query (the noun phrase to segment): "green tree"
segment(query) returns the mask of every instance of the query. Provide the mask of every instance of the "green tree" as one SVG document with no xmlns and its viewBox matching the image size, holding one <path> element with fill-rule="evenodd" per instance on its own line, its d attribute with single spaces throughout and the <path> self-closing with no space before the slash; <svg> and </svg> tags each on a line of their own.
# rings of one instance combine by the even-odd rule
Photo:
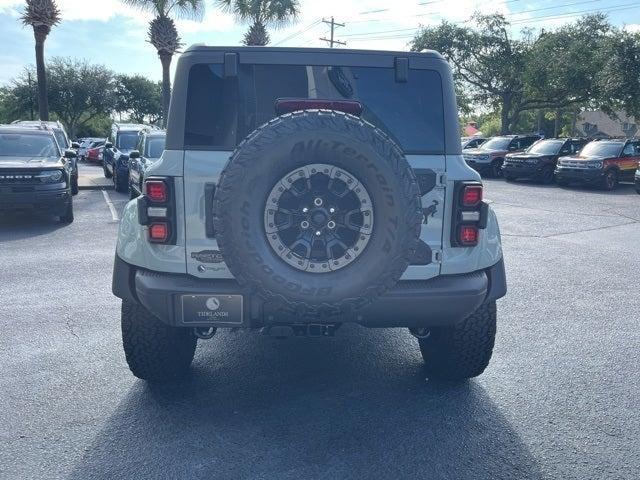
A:
<svg viewBox="0 0 640 480">
<path fill-rule="evenodd" d="M 521 110 L 520 106 L 524 96 L 523 74 L 531 45 L 530 39 L 526 36 L 522 39 L 514 39 L 510 32 L 510 26 L 503 15 L 498 14 L 488 15 L 474 14 L 471 19 L 475 28 L 457 25 L 446 21 L 437 26 L 423 28 L 412 41 L 411 49 L 418 52 L 429 48 L 438 51 L 451 63 L 456 81 L 467 94 L 467 98 L 475 104 L 489 105 L 501 113 L 501 134 L 509 133 L 517 121 Z"/>
<path fill-rule="evenodd" d="M 163 74 L 162 79 L 162 123 L 166 127 L 171 95 L 170 67 L 173 56 L 179 51 L 182 45 L 173 17 L 200 20 L 204 17 L 205 5 L 204 0 L 123 0 L 124 3 L 156 15 L 150 23 L 148 33 L 149 41 L 156 49 L 161 62 Z"/>
<path fill-rule="evenodd" d="M 48 67 L 48 73 L 50 81 L 49 96 L 49 101 L 52 110 L 56 115 L 66 126 L 71 137 L 75 137 L 79 128 L 89 123 L 95 118 L 105 114 L 109 115 L 115 109 L 115 85 L 113 72 L 101 65 L 92 65 L 86 62 L 67 58 L 53 58 Z"/>
<path fill-rule="evenodd" d="M 14 120 L 35 120 L 38 116 L 38 86 L 34 69 L 32 67 L 24 69 L 23 73 L 18 77 L 10 82 L 10 84 L 2 88 L 2 95 L 1 95 L 4 113 L 2 122 L 9 123 Z"/>
<path fill-rule="evenodd" d="M 599 86 L 602 98 L 611 100 L 600 107 L 612 116 L 615 111 L 623 110 L 629 115 L 640 118 L 640 34 L 623 31 L 617 31 L 608 40 L 604 56 L 606 60 L 602 69 Z"/>
<path fill-rule="evenodd" d="M 122 114 L 127 114 L 132 121 L 138 123 L 142 123 L 146 120 L 150 123 L 156 123 L 162 116 L 162 84 L 160 83 L 151 81 L 144 77 L 139 75 L 120 75 L 116 77 L 116 88 L 115 86 L 116 100 L 115 111 Z"/>
<path fill-rule="evenodd" d="M 298 0 L 217 0 L 218 5 L 226 11 L 235 15 L 237 19 L 241 22 L 250 24 L 249 28 L 243 39 L 244 44 L 250 46 L 265 46 L 271 41 L 267 29 L 269 26 L 277 28 L 287 25 L 294 21 L 300 13 L 300 6 Z"/>
<path fill-rule="evenodd" d="M 552 32 L 542 32 L 533 43 L 523 76 L 527 91 L 521 106 L 523 110 L 538 109 L 550 110 L 554 112 L 555 121 L 554 134 L 558 135 L 562 127 L 564 110 L 588 107 L 610 109 L 611 97 L 603 94 L 602 86 L 608 83 L 608 80 L 603 81 L 604 71 L 608 56 L 607 49 L 611 36 L 616 34 L 615 30 L 609 23 L 604 15 L 598 14 L 584 17 L 576 22 L 563 26 Z"/>
<path fill-rule="evenodd" d="M 47 89 L 47 81 L 44 54 L 44 43 L 53 26 L 59 23 L 61 19 L 60 12 L 55 0 L 26 0 L 26 5 L 21 17 L 23 24 L 33 28 L 35 40 L 36 65 L 38 86 L 39 110 L 39 115 L 41 120 L 49 120 L 49 113 Z"/>
</svg>

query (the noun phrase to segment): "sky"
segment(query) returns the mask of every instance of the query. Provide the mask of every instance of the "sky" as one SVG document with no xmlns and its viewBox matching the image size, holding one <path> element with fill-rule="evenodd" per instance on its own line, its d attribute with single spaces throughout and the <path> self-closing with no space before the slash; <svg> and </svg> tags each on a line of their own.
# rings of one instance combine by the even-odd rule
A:
<svg viewBox="0 0 640 480">
<path fill-rule="evenodd" d="M 476 10 L 484 13 L 501 12 L 514 24 L 515 34 L 524 27 L 543 28 L 554 28 L 583 14 L 600 10 L 607 13 L 614 24 L 633 30 L 640 30 L 640 1 L 624 0 L 394 0 L 300 0 L 301 14 L 294 24 L 279 30 L 271 30 L 272 45 L 316 47 L 328 46 L 320 38 L 328 38 L 330 27 L 321 20 L 329 20 L 332 16 L 345 27 L 336 27 L 335 38 L 347 43 L 346 48 L 397 50 L 407 50 L 409 41 L 420 26 L 436 24 L 443 20 L 463 22 Z M 73 57 L 104 65 L 117 73 L 140 74 L 155 81 L 161 79 L 161 68 L 155 49 L 147 42 L 147 31 L 150 15 L 125 6 L 118 0 L 56 0 L 62 11 L 63 22 L 53 29 L 47 40 L 45 55 Z M 31 28 L 23 27 L 19 18 L 25 0 L 0 0 L 0 84 L 6 84 L 35 61 L 33 33 Z M 237 23 L 233 17 L 216 8 L 214 0 L 206 0 L 207 12 L 202 22 L 178 20 L 178 28 L 184 44 L 205 43 L 211 45 L 238 45 L 248 26 Z"/>
</svg>

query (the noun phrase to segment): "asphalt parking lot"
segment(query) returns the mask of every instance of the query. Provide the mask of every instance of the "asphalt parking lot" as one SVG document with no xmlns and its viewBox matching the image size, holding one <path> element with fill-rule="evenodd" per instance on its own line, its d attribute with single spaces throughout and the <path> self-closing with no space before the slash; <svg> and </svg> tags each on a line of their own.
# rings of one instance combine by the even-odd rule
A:
<svg viewBox="0 0 640 480">
<path fill-rule="evenodd" d="M 640 268 L 640 198 L 629 184 L 612 193 L 488 180 L 486 192 L 501 220 L 509 286 L 508 296 L 499 302 L 499 330 L 494 358 L 487 372 L 476 380 L 454 386 L 426 380 L 416 340 L 404 330 L 373 331 L 353 326 L 342 328 L 335 338 L 278 340 L 253 334 L 221 332 L 211 341 L 199 343 L 191 377 L 180 386 L 152 388 L 130 375 L 120 346 L 119 301 L 110 294 L 111 271 L 117 227 L 102 191 L 83 191 L 75 198 L 76 222 L 64 227 L 51 220 L 19 217 L 0 218 L 0 299 L 0 477 L 8 479 L 278 478 L 371 479 L 410 478 L 449 479 L 632 479 L 640 472 L 640 296 L 637 291 Z M 126 204 L 126 195 L 108 192 L 117 213 Z"/>
</svg>

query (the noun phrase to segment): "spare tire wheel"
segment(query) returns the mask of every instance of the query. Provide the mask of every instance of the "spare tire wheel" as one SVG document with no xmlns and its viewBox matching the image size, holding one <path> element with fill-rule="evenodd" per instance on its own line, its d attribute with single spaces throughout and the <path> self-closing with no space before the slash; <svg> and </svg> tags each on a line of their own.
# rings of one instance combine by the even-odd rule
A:
<svg viewBox="0 0 640 480">
<path fill-rule="evenodd" d="M 381 131 L 359 118 L 339 112 L 308 110 L 278 117 L 250 134 L 237 148 L 222 172 L 214 200 L 214 225 L 221 254 L 237 281 L 287 313 L 308 318 L 327 317 L 352 312 L 370 303 L 395 285 L 408 266 L 418 242 L 422 219 L 421 203 L 415 175 L 397 145 Z"/>
</svg>

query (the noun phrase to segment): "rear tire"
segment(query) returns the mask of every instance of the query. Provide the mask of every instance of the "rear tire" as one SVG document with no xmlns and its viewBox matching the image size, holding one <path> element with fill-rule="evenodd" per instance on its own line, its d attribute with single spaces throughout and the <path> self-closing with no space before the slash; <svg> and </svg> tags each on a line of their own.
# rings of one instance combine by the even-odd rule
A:
<svg viewBox="0 0 640 480">
<path fill-rule="evenodd" d="M 77 175 L 72 177 L 72 195 L 76 196 L 79 192 L 78 177 Z"/>
<path fill-rule="evenodd" d="M 140 304 L 123 300 L 121 318 L 123 346 L 127 362 L 131 371 L 136 377 L 151 382 L 166 382 L 175 381 L 185 376 L 188 371 L 194 356 L 197 340 L 190 329 L 171 327 L 163 323 L 149 312 Z"/>
<path fill-rule="evenodd" d="M 72 200 L 71 200 L 65 211 L 65 213 L 59 217 L 59 219 L 60 223 L 65 224 L 69 224 L 73 223 L 74 219 L 73 204 Z"/>
<path fill-rule="evenodd" d="M 105 178 L 108 178 L 106 179 L 112 178 L 112 174 L 107 168 L 104 162 L 103 163 L 103 170 Z"/>
<path fill-rule="evenodd" d="M 480 306 L 477 310 L 464 320 L 453 326 L 447 327 L 440 327 L 432 329 L 428 337 L 419 339 L 420 348 L 425 364 L 425 369 L 430 377 L 452 381 L 459 381 L 478 376 L 486 369 L 491 358 L 495 341 L 497 319 L 496 302 L 491 302 Z"/>
<path fill-rule="evenodd" d="M 557 180 L 556 178 L 556 182 L 559 186 L 564 187 L 565 187 L 569 186 L 569 182 L 565 180 Z"/>
<path fill-rule="evenodd" d="M 116 169 L 114 169 L 113 178 L 114 189 L 118 192 L 123 193 L 128 191 L 128 180 L 125 178 L 123 181 L 118 174 Z"/>
<path fill-rule="evenodd" d="M 607 191 L 611 191 L 615 189 L 618 185 L 618 177 L 617 173 L 613 170 L 608 170 L 610 171 L 606 172 L 601 185 L 602 188 Z"/>
<path fill-rule="evenodd" d="M 555 176 L 554 169 L 552 166 L 546 166 L 548 167 L 544 167 L 540 175 L 540 179 L 542 184 L 547 185 L 553 184 Z"/>
<path fill-rule="evenodd" d="M 499 160 L 494 160 L 491 165 L 491 174 L 493 178 L 499 178 L 503 177 L 503 173 L 502 168 L 503 164 L 503 160 L 497 159 Z"/>
</svg>

